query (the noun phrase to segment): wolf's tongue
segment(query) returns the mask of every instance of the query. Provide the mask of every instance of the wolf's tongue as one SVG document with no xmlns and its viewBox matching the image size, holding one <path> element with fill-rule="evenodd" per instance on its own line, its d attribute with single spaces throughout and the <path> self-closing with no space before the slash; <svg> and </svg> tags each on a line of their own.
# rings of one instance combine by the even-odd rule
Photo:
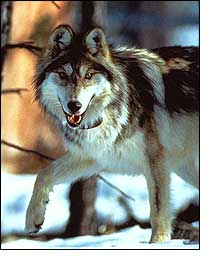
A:
<svg viewBox="0 0 215 265">
<path fill-rule="evenodd" d="M 68 116 L 68 119 L 70 123 L 75 124 L 79 123 L 80 122 L 82 117 L 80 116 L 82 115 L 71 115 L 73 116 Z"/>
</svg>

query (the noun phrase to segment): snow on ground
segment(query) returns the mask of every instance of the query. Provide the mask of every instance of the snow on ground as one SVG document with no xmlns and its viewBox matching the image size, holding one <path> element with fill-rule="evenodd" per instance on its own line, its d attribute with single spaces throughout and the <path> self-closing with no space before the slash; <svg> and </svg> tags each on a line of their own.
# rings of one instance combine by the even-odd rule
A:
<svg viewBox="0 0 215 265">
<path fill-rule="evenodd" d="M 183 248 L 190 248 L 195 249 L 199 247 L 198 244 L 189 244 L 184 240 L 171 240 L 169 243 L 148 245 L 151 229 L 145 229 L 135 226 L 110 235 L 94 236 L 85 236 L 68 239 L 55 239 L 47 242 L 25 239 L 21 239 L 1 244 L 3 248 L 17 249 L 28 248 L 99 248 L 166 248 L 170 249 Z M 2 212 L 1 219 L 1 232 L 2 236 L 10 235 L 14 233 L 24 233 L 25 214 L 31 195 L 36 175 L 14 175 L 3 172 L 1 183 L 2 204 L 1 207 Z M 141 176 L 137 177 L 115 175 L 103 176 L 110 182 L 135 199 L 135 201 L 125 199 L 132 211 L 132 215 L 139 221 L 145 221 L 149 219 L 149 205 L 145 179 Z M 126 211 L 119 199 L 122 195 L 99 179 L 97 197 L 95 205 L 99 222 L 108 221 L 114 224 L 121 224 L 125 222 L 127 218 Z M 69 204 L 67 200 L 69 189 L 69 185 L 57 185 L 50 195 L 50 201 L 47 207 L 46 217 L 42 230 L 39 234 L 63 231 L 67 222 L 69 215 Z M 173 175 L 171 187 L 172 199 L 172 204 L 175 211 L 186 205 L 188 201 L 193 200 L 198 197 L 198 192 L 175 175 Z"/>
<path fill-rule="evenodd" d="M 199 248 L 198 244 L 189 244 L 189 242 L 185 240 L 172 240 L 166 243 L 152 244 L 148 244 L 150 237 L 151 229 L 142 229 L 138 226 L 133 226 L 135 227 L 124 229 L 121 231 L 109 235 L 97 236 L 82 236 L 69 239 L 60 239 L 58 238 L 45 242 L 23 239 L 18 240 L 2 244 L 2 249 L 49 249 L 53 248 L 62 249 L 80 249 L 84 248 L 93 249 L 99 248 L 100 249 L 155 249 L 176 249 L 180 248 L 187 249 L 197 249 Z"/>
</svg>

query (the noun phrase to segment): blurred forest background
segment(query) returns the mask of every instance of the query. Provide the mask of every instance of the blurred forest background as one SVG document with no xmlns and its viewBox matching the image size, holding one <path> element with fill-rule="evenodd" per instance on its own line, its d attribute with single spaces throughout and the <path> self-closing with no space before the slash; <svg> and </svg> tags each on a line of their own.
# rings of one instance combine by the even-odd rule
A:
<svg viewBox="0 0 215 265">
<path fill-rule="evenodd" d="M 56 159 L 64 153 L 64 149 L 61 137 L 54 123 L 41 111 L 39 106 L 34 101 L 33 92 L 31 84 L 35 66 L 40 51 L 39 47 L 44 47 L 52 30 L 58 25 L 64 23 L 70 24 L 74 30 L 78 31 L 91 24 L 95 23 L 103 27 L 107 35 L 109 42 L 115 45 L 124 45 L 142 47 L 150 49 L 163 46 L 180 45 L 199 45 L 199 1 L 194 1 L 1 1 L 1 34 L 2 38 L 1 47 L 1 82 L 2 86 L 1 95 L 1 171 L 16 174 L 27 174 L 36 173 L 42 168 L 49 164 L 52 158 Z M 91 179 L 74 185 L 67 196 L 70 201 L 70 216 L 64 231 L 60 236 L 64 237 L 98 233 L 97 213 L 94 206 L 97 188 L 97 176 Z M 198 217 L 198 208 L 192 205 L 193 209 L 189 213 L 190 221 Z M 130 219 L 120 226 L 125 227 L 137 223 L 137 220 Z M 143 227 L 150 224 L 141 223 Z"/>
</svg>

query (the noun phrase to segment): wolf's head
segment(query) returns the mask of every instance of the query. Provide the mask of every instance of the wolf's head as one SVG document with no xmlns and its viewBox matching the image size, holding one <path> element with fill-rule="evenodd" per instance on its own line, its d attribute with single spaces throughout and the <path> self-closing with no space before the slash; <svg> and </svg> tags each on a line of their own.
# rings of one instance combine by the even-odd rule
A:
<svg viewBox="0 0 215 265">
<path fill-rule="evenodd" d="M 102 123 L 104 110 L 111 101 L 113 92 L 111 86 L 114 76 L 114 69 L 110 51 L 103 31 L 101 28 L 96 27 L 83 34 L 76 35 L 68 25 L 61 25 L 56 28 L 51 35 L 48 42 L 48 46 L 45 51 L 37 67 L 37 71 L 35 79 L 36 97 L 39 101 L 45 110 L 62 122 L 66 121 L 69 126 L 73 128 L 90 128 L 98 126 Z"/>
</svg>

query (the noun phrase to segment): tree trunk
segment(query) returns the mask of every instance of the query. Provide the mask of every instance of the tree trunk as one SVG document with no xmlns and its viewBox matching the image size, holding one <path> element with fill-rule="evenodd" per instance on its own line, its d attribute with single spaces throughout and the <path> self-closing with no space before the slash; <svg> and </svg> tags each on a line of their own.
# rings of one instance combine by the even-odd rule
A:
<svg viewBox="0 0 215 265">
<path fill-rule="evenodd" d="M 96 176 L 90 177 L 90 179 L 76 183 L 72 186 L 69 193 L 70 207 L 70 215 L 68 223 L 64 234 L 66 237 L 84 235 L 95 235 L 97 231 L 96 222 L 96 213 L 94 205 L 95 202 L 97 186 L 96 185 L 97 180 Z"/>
<path fill-rule="evenodd" d="M 1 49 L 7 45 L 9 39 L 9 35 L 11 26 L 12 8 L 13 1 L 2 1 L 1 4 Z M 6 50 L 5 48 L 5 52 L 1 54 L 1 82 L 2 80 L 2 76 L 3 66 L 6 55 Z"/>
<path fill-rule="evenodd" d="M 82 18 L 81 23 L 81 30 L 85 30 L 89 27 L 93 25 L 103 27 L 101 28 L 105 28 L 105 24 L 106 20 L 105 21 L 106 13 L 106 5 L 107 5 L 106 1 L 83 1 L 81 7 Z"/>
</svg>

